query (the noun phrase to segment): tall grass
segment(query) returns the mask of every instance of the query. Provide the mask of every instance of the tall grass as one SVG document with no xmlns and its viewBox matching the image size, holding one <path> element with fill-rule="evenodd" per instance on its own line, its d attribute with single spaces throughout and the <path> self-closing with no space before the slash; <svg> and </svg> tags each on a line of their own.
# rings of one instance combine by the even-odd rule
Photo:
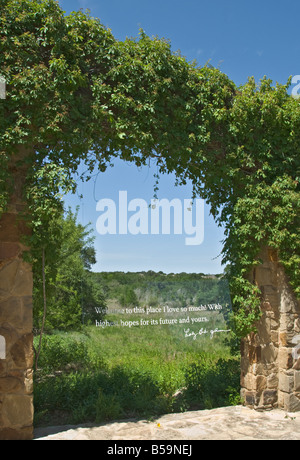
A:
<svg viewBox="0 0 300 460">
<path fill-rule="evenodd" d="M 115 419 L 138 417 L 152 418 L 161 414 L 196 409 L 203 409 L 239 403 L 239 358 L 230 356 L 230 351 L 218 337 L 212 342 L 208 337 L 200 340 L 184 339 L 181 328 L 164 326 L 146 327 L 114 327 L 98 328 L 91 326 L 84 328 L 81 333 L 66 333 L 58 332 L 44 338 L 39 364 L 39 369 L 35 374 L 35 425 L 40 425 L 94 422 L 99 423 Z"/>
</svg>

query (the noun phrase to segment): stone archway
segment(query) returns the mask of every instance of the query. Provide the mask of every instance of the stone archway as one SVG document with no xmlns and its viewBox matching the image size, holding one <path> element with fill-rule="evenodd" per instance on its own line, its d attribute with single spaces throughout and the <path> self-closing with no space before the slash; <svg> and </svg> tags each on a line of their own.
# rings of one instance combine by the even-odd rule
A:
<svg viewBox="0 0 300 460">
<path fill-rule="evenodd" d="M 26 248 L 21 242 L 23 236 L 29 231 L 24 221 L 18 219 L 19 211 L 23 205 L 19 190 L 25 173 L 20 169 L 18 174 L 15 174 L 15 194 L 10 202 L 9 211 L 1 216 L 0 223 L 0 335 L 5 339 L 6 351 L 5 359 L 0 359 L 0 439 L 32 439 L 33 435 L 33 345 L 32 322 L 33 318 L 32 287 L 33 283 L 31 265 L 25 262 L 22 255 Z M 283 268 L 278 261 L 276 252 L 267 248 L 261 254 L 262 263 L 251 272 L 248 278 L 259 287 L 262 294 L 261 306 L 262 314 L 256 334 L 251 334 L 242 341 L 241 358 L 241 393 L 246 405 L 253 408 L 269 408 L 278 407 L 288 411 L 300 411 L 300 348 L 298 340 L 300 333 L 300 303 L 295 297 L 290 287 Z"/>
<path fill-rule="evenodd" d="M 5 359 L 0 359 L 0 439 L 31 439 L 33 429 L 33 396 L 32 275 L 30 265 L 23 262 L 21 237 L 28 231 L 24 223 L 16 220 L 22 209 L 22 187 L 26 174 L 26 166 L 32 162 L 32 154 L 14 152 L 15 142 L 30 140 L 30 152 L 37 143 L 49 149 L 54 148 L 59 159 L 57 165 L 63 160 L 56 133 L 68 128 L 65 149 L 65 165 L 74 167 L 80 155 L 93 144 L 86 136 L 91 136 L 91 132 L 98 136 L 101 131 L 100 123 L 95 114 L 93 101 L 85 108 L 88 114 L 76 112 L 75 121 L 92 128 L 74 137 L 74 128 L 66 102 L 70 97 L 69 85 L 74 79 L 73 56 L 71 52 L 72 64 L 69 74 L 59 71 L 54 74 L 48 68 L 49 60 L 41 57 L 35 67 L 37 81 L 45 82 L 37 90 L 36 104 L 29 105 L 17 89 L 11 109 L 19 102 L 30 110 L 17 119 L 17 129 L 21 123 L 24 129 L 14 142 L 8 135 L 12 163 L 9 167 L 13 172 L 13 185 L 16 190 L 8 204 L 9 210 L 0 217 L 0 334 L 6 341 Z M 212 121 L 207 130 L 215 134 L 207 148 L 216 153 L 209 167 L 214 171 L 224 163 L 223 138 L 223 108 L 228 106 L 233 96 L 233 86 L 221 76 L 211 78 L 209 89 L 198 96 L 200 81 L 194 79 L 195 68 L 193 68 L 188 100 L 182 102 L 180 85 L 168 91 L 169 77 L 164 87 L 160 89 L 160 79 L 150 77 L 157 63 L 139 68 L 138 75 L 148 66 L 150 70 L 148 77 L 152 87 L 151 98 L 144 100 L 144 93 L 134 106 L 135 89 L 142 83 L 139 79 L 132 81 L 133 94 L 127 89 L 122 93 L 114 93 L 117 83 L 113 85 L 111 93 L 106 94 L 108 86 L 105 82 L 88 88 L 78 83 L 77 87 L 80 98 L 71 101 L 74 105 L 85 94 L 98 94 L 102 85 L 101 93 L 104 98 L 100 105 L 96 105 L 105 133 L 103 142 L 96 143 L 96 152 L 106 151 L 110 144 L 105 137 L 114 136 L 114 149 L 123 148 L 126 156 L 131 148 L 151 150 L 162 141 L 164 146 L 162 151 L 175 152 L 174 157 L 169 155 L 170 170 L 175 166 L 182 130 L 192 121 L 203 120 L 202 104 Z M 296 341 L 300 331 L 299 303 L 293 296 L 283 271 L 272 251 L 266 251 L 263 255 L 264 264 L 252 273 L 252 279 L 261 288 L 263 317 L 258 325 L 258 332 L 244 339 L 242 349 L 242 393 L 248 406 L 255 407 L 281 407 L 287 410 L 300 410 L 299 397 L 299 378 L 300 366 Z M 53 15 L 54 2 L 51 2 L 51 11 L 46 10 L 43 5 L 41 14 L 31 14 L 35 21 L 39 16 L 44 22 L 32 28 L 43 31 L 42 41 L 50 30 L 49 43 L 53 43 L 52 28 L 56 28 L 55 19 L 59 25 L 63 15 L 59 10 Z M 152 130 L 151 121 L 144 127 L 144 118 L 149 116 L 153 109 L 153 94 L 159 110 L 163 109 L 159 95 L 166 93 L 171 104 L 157 119 L 156 129 L 152 141 L 148 139 L 147 129 Z M 110 116 L 103 109 L 113 96 L 112 112 L 119 121 L 130 114 L 131 122 L 124 131 L 123 123 L 109 123 Z M 74 57 L 79 59 L 81 52 L 77 38 L 81 23 L 89 25 L 95 38 L 95 22 L 80 20 L 74 38 Z M 7 65 L 7 69 L 20 57 L 25 57 L 24 66 L 28 66 L 27 53 L 19 52 L 20 48 L 15 46 Z M 49 101 L 63 85 L 62 105 L 55 106 L 55 110 L 48 110 Z M 88 72 L 81 77 L 90 78 L 98 67 L 102 68 L 103 56 L 88 64 Z M 170 118 L 169 128 L 176 126 L 179 135 L 166 137 L 165 126 L 158 126 Z M 181 117 L 182 108 L 197 99 L 197 103 L 187 117 Z M 179 79 L 175 70 L 176 82 L 187 82 L 187 68 L 183 65 Z M 58 81 L 46 102 L 41 103 L 48 86 L 54 81 Z M 129 71 L 131 50 L 126 56 L 122 77 L 126 78 Z M 188 129 L 185 134 L 191 141 L 186 147 L 195 146 L 195 134 Z M 222 91 L 219 105 L 215 105 L 217 88 L 224 86 L 227 91 Z M 36 125 L 46 109 L 50 119 L 46 118 L 45 124 Z M 133 137 L 128 144 L 123 140 L 134 125 Z M 23 169 L 16 166 L 18 154 L 25 161 Z M 119 98 L 127 101 L 123 112 L 116 102 Z M 298 151 L 297 137 L 287 151 Z M 195 130 L 199 138 L 206 138 L 206 132 Z M 274 143 L 275 149 L 284 153 L 283 145 Z M 179 63 L 168 66 L 165 70 L 178 69 Z M 297 131 L 298 123 L 291 123 L 291 130 Z M 89 59 L 95 54 L 92 46 L 88 53 Z M 33 127 L 24 121 L 34 118 Z M 164 49 L 160 64 L 167 59 Z M 179 117 L 172 119 L 170 114 L 179 112 Z M 140 129 L 146 130 L 141 139 L 138 134 Z M 14 24 L 11 10 L 8 23 Z M 192 163 L 189 178 L 196 168 Z M 147 112 L 141 112 L 143 104 L 147 106 Z M 119 73 L 121 65 L 116 60 L 116 67 Z M 158 52 L 156 44 L 153 49 L 155 57 Z M 34 53 L 37 40 L 32 40 Z M 212 106 L 218 115 L 214 119 Z M 202 140 L 195 151 L 201 150 Z M 47 135 L 50 121 L 53 126 Z M 21 64 L 18 63 L 17 81 Z M 69 162 L 74 150 L 75 158 Z M 97 45 L 100 50 L 104 42 Z M 68 33 L 68 40 L 74 35 Z M 28 7 L 33 3 L 27 0 Z M 16 7 L 24 8 L 15 2 Z M 146 40 L 147 49 L 151 46 Z M 58 109 L 61 116 L 56 117 Z M 225 193 L 221 186 L 221 195 Z M 50 14 L 46 19 L 43 14 Z M 251 146 L 255 139 L 250 139 Z M 243 180 L 239 186 L 244 187 Z M 173 98 L 179 94 L 178 100 Z M 110 36 L 105 41 L 110 42 Z M 61 74 L 62 79 L 56 77 Z"/>
</svg>

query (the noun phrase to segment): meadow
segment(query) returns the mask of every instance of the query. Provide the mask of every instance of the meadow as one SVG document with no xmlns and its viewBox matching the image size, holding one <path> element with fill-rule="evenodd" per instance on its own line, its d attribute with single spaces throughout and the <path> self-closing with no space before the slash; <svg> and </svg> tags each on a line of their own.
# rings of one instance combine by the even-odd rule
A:
<svg viewBox="0 0 300 460">
<path fill-rule="evenodd" d="M 97 327 L 93 324 L 83 326 L 80 331 L 74 332 L 53 331 L 50 335 L 44 335 L 38 369 L 35 373 L 34 399 L 35 409 L 35 426 L 87 423 L 101 423 L 117 419 L 142 418 L 152 420 L 159 415 L 169 413 L 239 404 L 240 359 L 238 355 L 233 355 L 228 344 L 218 335 L 212 341 L 209 337 L 185 338 L 182 333 L 182 326 L 157 325 L 153 327 Z M 106 316 L 113 322 L 114 317 Z"/>
</svg>

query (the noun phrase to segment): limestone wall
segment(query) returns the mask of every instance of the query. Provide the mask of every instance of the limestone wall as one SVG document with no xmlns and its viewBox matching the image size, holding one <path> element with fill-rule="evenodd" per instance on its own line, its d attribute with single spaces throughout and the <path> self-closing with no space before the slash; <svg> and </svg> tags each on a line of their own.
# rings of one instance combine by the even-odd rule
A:
<svg viewBox="0 0 300 460">
<path fill-rule="evenodd" d="M 0 440 L 7 439 L 31 439 L 33 434 L 33 382 L 32 309 L 32 275 L 30 266 L 22 260 L 22 252 L 24 248 L 19 242 L 20 232 L 24 231 L 16 221 L 15 214 L 5 214 L 0 221 L 0 270 L 0 335 L 2 346 L 0 352 Z"/>
<path fill-rule="evenodd" d="M 262 292 L 262 317 L 258 324 L 258 330 L 257 334 L 252 333 L 242 341 L 241 356 L 241 393 L 246 405 L 255 408 L 267 408 L 278 407 L 291 412 L 300 411 L 300 302 L 296 300 L 290 288 L 283 269 L 278 262 L 275 251 L 266 249 L 261 255 L 264 263 L 253 270 L 252 276 L 253 280 L 260 288 Z"/>
</svg>

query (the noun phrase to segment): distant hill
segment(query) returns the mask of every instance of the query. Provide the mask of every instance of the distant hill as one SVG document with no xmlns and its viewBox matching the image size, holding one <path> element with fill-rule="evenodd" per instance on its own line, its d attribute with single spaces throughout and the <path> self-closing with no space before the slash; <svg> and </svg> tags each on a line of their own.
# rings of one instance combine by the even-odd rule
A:
<svg viewBox="0 0 300 460">
<path fill-rule="evenodd" d="M 190 273 L 175 273 L 166 274 L 162 272 L 146 271 L 148 272 L 107 272 L 93 273 L 94 281 L 101 286 L 108 304 L 110 300 L 116 301 L 121 305 L 156 305 L 168 302 L 175 305 L 196 305 L 218 303 L 231 305 L 228 283 L 223 275 L 218 275 Z"/>
</svg>

